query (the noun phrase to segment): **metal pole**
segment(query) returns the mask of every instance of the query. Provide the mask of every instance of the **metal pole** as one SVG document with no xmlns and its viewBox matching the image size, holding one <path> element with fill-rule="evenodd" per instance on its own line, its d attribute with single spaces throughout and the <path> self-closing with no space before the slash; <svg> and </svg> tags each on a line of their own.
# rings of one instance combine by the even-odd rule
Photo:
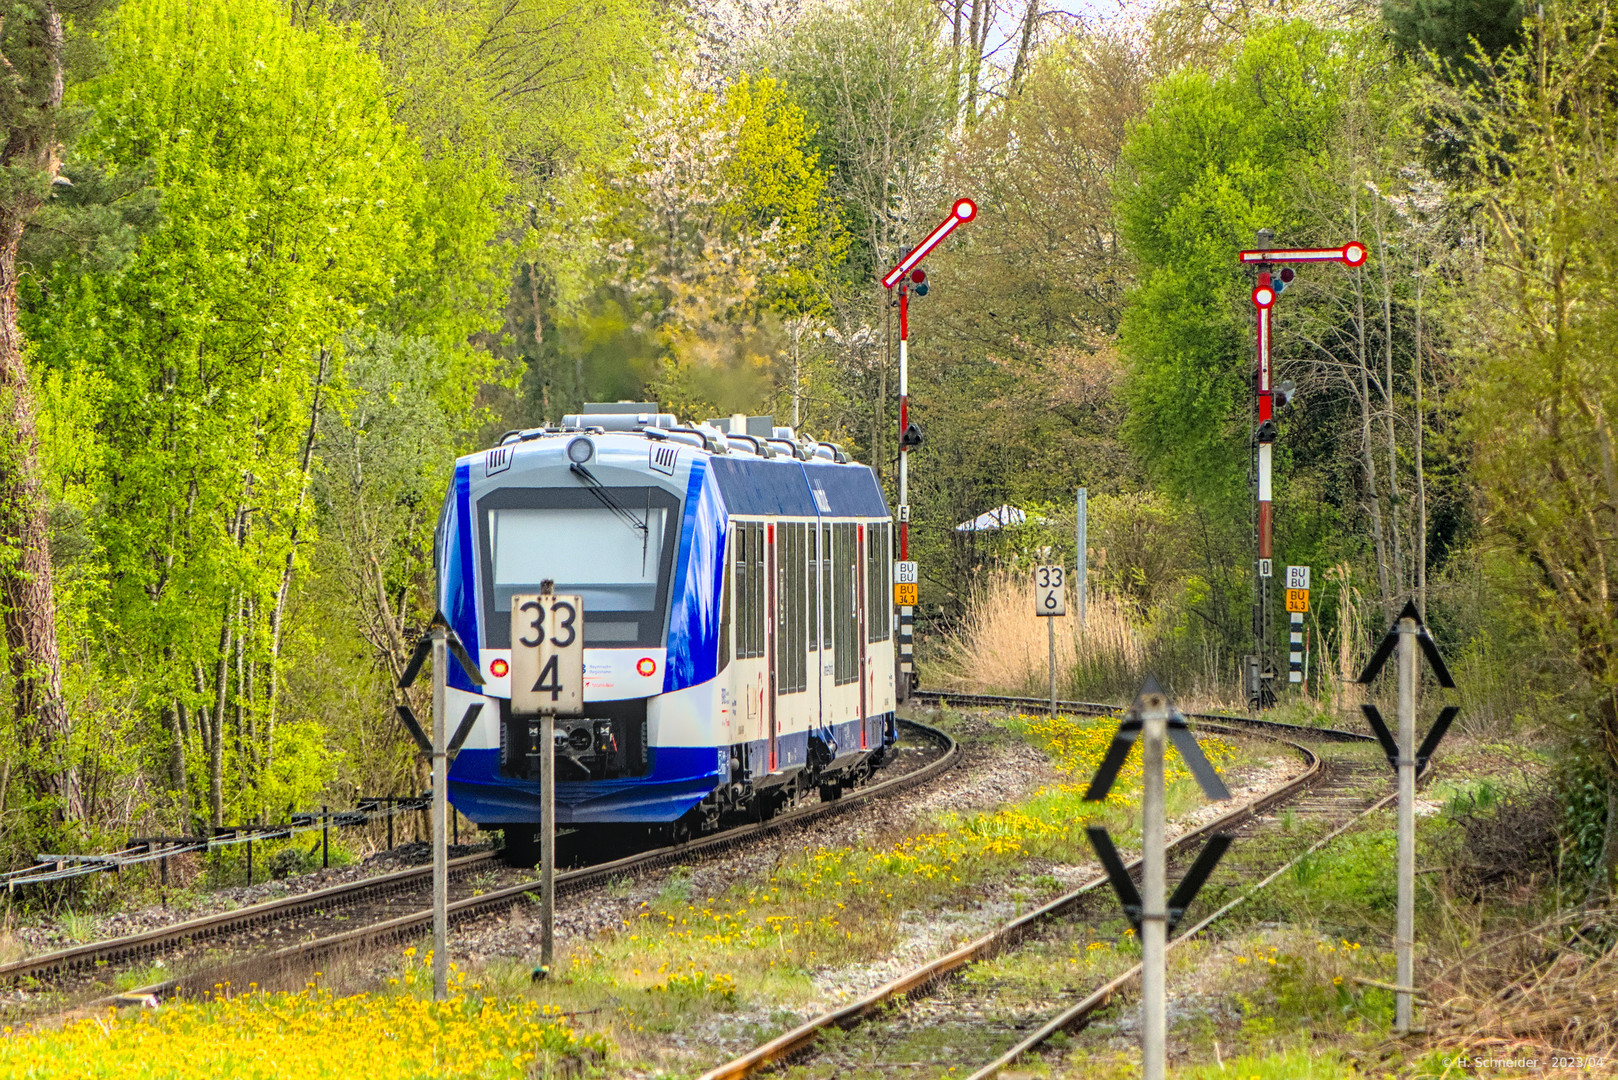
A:
<svg viewBox="0 0 1618 1080">
<path fill-rule="evenodd" d="M 1166 696 L 1159 692 L 1144 696 L 1143 705 L 1142 899 L 1141 932 L 1143 950 L 1141 1015 L 1144 1080 L 1163 1080 L 1166 1060 L 1166 886 L 1164 753 L 1168 713 Z"/>
<path fill-rule="evenodd" d="M 1397 985 L 1403 989 L 1396 993 L 1395 1031 L 1401 1034 L 1409 1033 L 1412 1025 L 1413 948 L 1414 926 L 1415 828 L 1414 806 L 1416 781 L 1415 749 L 1416 745 L 1415 721 L 1417 672 L 1417 623 L 1408 617 L 1399 620 L 1398 664 L 1399 757 L 1398 780 L 1399 790 L 1397 828 L 1398 838 L 1398 884 L 1396 941 L 1397 967 Z"/>
<path fill-rule="evenodd" d="M 1086 623 L 1087 583 L 1087 488 L 1079 488 L 1077 492 L 1076 515 L 1076 544 L 1077 550 L 1076 571 L 1078 627 L 1082 634 Z"/>
<path fill-rule="evenodd" d="M 554 949 L 554 908 L 555 904 L 554 883 L 555 823 L 555 759 L 554 714 L 547 713 L 542 715 L 541 728 L 541 793 L 542 841 L 540 866 L 541 872 L 541 965 L 547 969 L 552 965 Z"/>
<path fill-rule="evenodd" d="M 1057 711 L 1056 643 L 1053 617 L 1046 617 L 1048 631 L 1049 665 L 1050 713 L 1053 718 Z"/>
<path fill-rule="evenodd" d="M 321 845 L 323 869 L 329 868 L 329 807 L 323 803 L 321 810 L 322 832 Z"/>
<path fill-rule="evenodd" d="M 447 751 L 446 721 L 447 699 L 446 679 L 449 660 L 445 628 L 441 625 L 433 628 L 433 634 L 432 803 L 431 807 L 433 875 L 433 971 L 435 1000 L 444 1001 L 447 996 Z"/>
<path fill-rule="evenodd" d="M 899 534 L 899 557 L 902 562 L 909 560 L 908 547 L 909 509 L 908 498 L 908 448 L 903 441 L 908 425 L 908 284 L 898 286 L 899 298 L 899 388 L 898 501 L 900 509 Z M 913 674 L 913 606 L 904 605 L 899 608 L 898 658 L 900 678 L 906 682 L 900 693 L 907 698 Z"/>
</svg>

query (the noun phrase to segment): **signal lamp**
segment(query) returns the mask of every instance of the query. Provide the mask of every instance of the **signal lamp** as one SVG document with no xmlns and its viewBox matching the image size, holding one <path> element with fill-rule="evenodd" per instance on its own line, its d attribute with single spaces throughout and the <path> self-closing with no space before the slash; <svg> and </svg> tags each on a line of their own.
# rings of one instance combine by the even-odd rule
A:
<svg viewBox="0 0 1618 1080">
<path fill-rule="evenodd" d="M 929 291 L 929 287 L 925 282 L 914 286 L 913 291 L 916 296 L 923 297 L 927 295 Z"/>
<path fill-rule="evenodd" d="M 926 281 L 927 276 L 924 270 L 918 267 L 911 272 L 910 277 L 911 281 L 919 285 Z"/>
<path fill-rule="evenodd" d="M 581 436 L 573 440 L 568 444 L 566 452 L 569 460 L 575 464 L 582 465 L 591 460 L 594 454 L 594 444 L 589 438 Z"/>
<path fill-rule="evenodd" d="M 918 424 L 912 420 L 908 424 L 901 438 L 900 444 L 902 449 L 910 449 L 918 447 L 922 444 L 923 440 L 922 432 Z"/>
<path fill-rule="evenodd" d="M 1288 406 L 1296 394 L 1296 387 L 1293 381 L 1284 379 L 1272 392 L 1272 397 L 1278 406 Z"/>
<path fill-rule="evenodd" d="M 1279 431 L 1273 420 L 1266 420 L 1260 424 L 1255 434 L 1255 441 L 1261 444 L 1269 444 L 1275 442 Z"/>
<path fill-rule="evenodd" d="M 1279 275 L 1281 282 L 1289 284 L 1295 279 L 1295 272 L 1293 268 L 1289 267 L 1284 267 L 1279 271 Z"/>
</svg>

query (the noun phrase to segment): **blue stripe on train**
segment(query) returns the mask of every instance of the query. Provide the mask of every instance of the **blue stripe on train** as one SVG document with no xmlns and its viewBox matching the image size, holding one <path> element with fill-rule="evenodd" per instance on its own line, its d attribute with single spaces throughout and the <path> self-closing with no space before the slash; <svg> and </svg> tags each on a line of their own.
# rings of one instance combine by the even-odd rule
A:
<svg viewBox="0 0 1618 1080">
<path fill-rule="evenodd" d="M 653 747 L 650 751 L 650 768 L 645 776 L 615 780 L 556 783 L 557 823 L 662 822 L 676 820 L 717 786 L 725 777 L 719 766 L 719 749 L 712 747 Z M 499 776 L 499 750 L 462 750 L 450 772 L 449 799 L 464 816 L 483 826 L 539 822 L 539 784 Z"/>
</svg>

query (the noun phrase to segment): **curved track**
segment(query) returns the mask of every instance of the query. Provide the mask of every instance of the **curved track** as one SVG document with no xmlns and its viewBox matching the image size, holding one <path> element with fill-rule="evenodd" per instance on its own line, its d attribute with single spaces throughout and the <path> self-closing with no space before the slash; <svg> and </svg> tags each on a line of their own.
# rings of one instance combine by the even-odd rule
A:
<svg viewBox="0 0 1618 1080">
<path fill-rule="evenodd" d="M 1316 739 L 1329 742 L 1376 742 L 1373 735 L 1332 728 L 1296 725 L 1233 714 L 1201 712 L 1185 712 L 1187 719 L 1194 722 L 1233 725 L 1272 734 Z M 977 709 L 999 708 L 1032 710 L 1038 712 L 1050 712 L 1050 698 L 1041 698 L 983 694 L 945 690 L 913 691 L 910 700 L 937 706 L 953 706 Z M 1057 709 L 1083 715 L 1106 715 L 1118 712 L 1122 706 L 1099 703 L 1057 699 Z"/>
<path fill-rule="evenodd" d="M 266 984 L 283 972 L 302 970 L 333 955 L 413 940 L 431 929 L 432 914 L 425 898 L 431 883 L 431 867 L 419 867 L 204 917 L 168 927 L 55 952 L 0 966 L 0 979 L 38 978 L 135 959 L 160 956 L 201 942 L 251 934 L 313 916 L 321 923 L 366 920 L 363 925 L 334 932 L 299 930 L 312 936 L 285 947 L 238 956 L 163 982 L 94 1001 L 96 1005 L 206 990 L 226 980 L 240 986 L 251 980 Z M 763 822 L 736 826 L 705 837 L 557 873 L 556 893 L 566 896 L 631 872 L 657 868 L 725 849 L 822 817 L 834 815 L 920 784 L 954 767 L 961 751 L 951 736 L 927 725 L 902 720 L 902 724 L 943 750 L 918 768 L 851 790 L 838 799 L 785 811 Z M 537 879 L 506 887 L 471 894 L 448 905 L 452 925 L 506 910 L 540 888 Z M 456 859 L 450 863 L 452 878 L 464 878 L 498 859 L 493 851 Z M 414 893 L 422 899 L 403 915 L 387 912 L 395 896 Z M 327 916 L 335 908 L 347 909 L 352 915 Z"/>
<path fill-rule="evenodd" d="M 1187 714 L 1200 729 L 1216 733 L 1255 735 L 1277 741 L 1298 754 L 1303 767 L 1284 783 L 1167 844 L 1170 860 L 1184 860 L 1213 832 L 1234 832 L 1262 828 L 1270 810 L 1294 803 L 1293 814 L 1322 813 L 1332 829 L 1324 839 L 1173 940 L 1171 948 L 1197 934 L 1279 876 L 1285 870 L 1393 799 L 1392 795 L 1370 803 L 1350 793 L 1353 784 L 1372 771 L 1330 766 L 1312 749 L 1292 739 L 1279 738 L 1277 728 L 1295 737 L 1354 742 L 1370 741 L 1368 736 L 1208 714 Z M 820 1036 L 833 1028 L 848 1028 L 860 1023 L 887 1024 L 904 1017 L 904 1010 L 894 1011 L 893 1005 L 927 994 L 959 969 L 1009 950 L 1033 935 L 1051 933 L 1061 920 L 1106 893 L 1109 883 L 1103 875 L 947 954 L 918 967 L 850 1003 L 815 1018 L 706 1073 L 700 1080 L 736 1080 L 753 1076 L 783 1062 L 811 1055 Z M 1081 1002 L 1042 1022 L 1034 1033 L 973 1073 L 973 1080 L 985 1080 L 1059 1032 L 1077 1027 L 1140 976 L 1138 966 L 1094 988 Z M 1048 700 L 977 695 L 958 695 L 945 692 L 913 696 L 977 708 L 1049 708 Z M 1116 712 L 1113 706 L 1059 701 L 1057 707 L 1094 713 Z M 859 1044 L 867 1047 L 884 1043 L 880 1030 L 864 1033 Z M 831 1064 L 837 1072 L 869 1063 L 838 1060 Z M 963 1075 L 971 1063 L 954 1061 L 949 1076 Z M 953 1012 L 973 1015 L 977 1011 L 952 1006 Z M 1132 873 L 1138 872 L 1140 860 L 1127 863 Z"/>
</svg>

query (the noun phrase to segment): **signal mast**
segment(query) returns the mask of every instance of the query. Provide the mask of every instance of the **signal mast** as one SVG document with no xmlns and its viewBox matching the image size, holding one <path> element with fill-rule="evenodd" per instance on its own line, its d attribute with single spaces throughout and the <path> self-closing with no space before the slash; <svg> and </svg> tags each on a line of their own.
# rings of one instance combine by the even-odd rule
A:
<svg viewBox="0 0 1618 1080">
<path fill-rule="evenodd" d="M 973 220 L 978 212 L 972 199 L 962 198 L 954 203 L 950 215 L 881 279 L 885 289 L 898 289 L 900 330 L 899 345 L 899 455 L 898 466 L 899 572 L 894 575 L 896 595 L 908 582 L 912 587 L 906 597 L 913 598 L 918 577 L 908 558 L 908 528 L 910 515 L 908 500 L 908 452 L 922 443 L 920 427 L 908 418 L 908 299 L 912 288 L 918 297 L 927 295 L 926 273 L 918 266 L 926 255 L 961 224 Z M 898 700 L 907 700 L 913 681 L 913 636 L 914 602 L 899 604 L 898 643 Z"/>
<path fill-rule="evenodd" d="M 1272 390 L 1271 339 L 1271 306 L 1295 276 L 1290 264 L 1273 273 L 1274 264 L 1337 262 L 1355 268 L 1365 265 L 1366 247 L 1354 240 L 1336 248 L 1273 248 L 1274 231 L 1265 228 L 1257 232 L 1257 249 L 1240 251 L 1240 263 L 1256 267 L 1258 277 L 1251 294 L 1256 316 L 1257 359 L 1256 402 L 1258 422 L 1252 438 L 1257 480 L 1257 531 L 1256 598 L 1254 610 L 1255 655 L 1248 657 L 1245 667 L 1248 703 L 1255 711 L 1274 705 L 1273 670 L 1270 655 L 1271 592 L 1270 585 L 1273 575 L 1272 530 L 1272 449 L 1278 432 L 1273 414 L 1276 394 L 1284 405 L 1292 399 L 1293 386 L 1287 381 Z"/>
</svg>

